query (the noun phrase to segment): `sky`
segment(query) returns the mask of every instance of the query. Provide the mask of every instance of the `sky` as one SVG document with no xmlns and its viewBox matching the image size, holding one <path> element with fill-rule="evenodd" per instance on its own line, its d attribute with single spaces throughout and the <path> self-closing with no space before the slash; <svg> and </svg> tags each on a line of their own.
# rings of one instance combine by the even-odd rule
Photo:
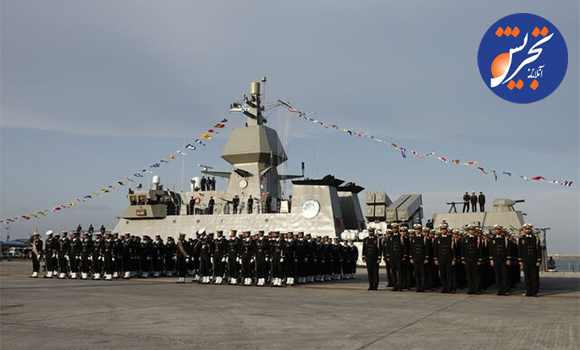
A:
<svg viewBox="0 0 580 350">
<path fill-rule="evenodd" d="M 209 164 L 220 170 L 229 170 L 228 164 L 219 158 L 231 127 L 243 125 L 243 115 L 228 115 L 229 104 L 248 92 L 249 82 L 267 76 L 266 101 L 285 100 L 327 122 L 368 133 L 411 149 L 464 160 L 478 160 L 484 166 L 520 174 L 580 182 L 579 1 L 299 1 L 285 2 L 263 1 L 101 1 L 97 2 L 5 0 L 1 2 L 0 111 L 0 218 L 23 215 L 74 200 L 141 170 L 191 141 L 225 116 L 230 119 L 228 127 L 205 147 L 157 171 L 166 187 L 181 189 L 185 179 L 199 175 L 197 164 Z M 403 193 L 422 193 L 426 216 L 447 211 L 446 201 L 459 201 L 464 190 L 485 192 L 489 203 L 495 198 L 526 199 L 516 207 L 527 214 L 524 219 L 540 227 L 550 227 L 548 249 L 550 253 L 580 254 L 579 212 L 580 198 L 578 189 L 501 177 L 497 182 L 471 168 L 446 165 L 431 159 L 420 161 L 411 156 L 404 159 L 390 147 L 323 129 L 279 110 L 269 114 L 269 125 L 285 136 L 288 159 L 282 172 L 299 173 L 302 160 L 309 178 L 331 174 L 374 191 L 386 191 L 393 200 Z M 568 71 L 558 90 L 542 101 L 525 105 L 510 103 L 494 95 L 482 81 L 476 61 L 480 40 L 491 25 L 506 15 L 522 12 L 537 14 L 554 23 L 565 38 L 569 55 Z M 26 237 L 33 231 L 74 229 L 78 223 L 113 227 L 127 204 L 124 189 L 40 220 L 1 226 L 0 239 Z"/>
</svg>

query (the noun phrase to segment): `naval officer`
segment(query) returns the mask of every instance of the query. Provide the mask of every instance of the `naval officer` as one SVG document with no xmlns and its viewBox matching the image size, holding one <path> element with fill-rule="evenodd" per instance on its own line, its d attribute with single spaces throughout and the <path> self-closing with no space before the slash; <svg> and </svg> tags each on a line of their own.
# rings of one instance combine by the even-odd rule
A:
<svg viewBox="0 0 580 350">
<path fill-rule="evenodd" d="M 31 245 L 32 249 L 32 257 L 33 271 L 30 277 L 33 278 L 37 278 L 40 268 L 40 261 L 42 258 L 43 247 L 43 243 L 39 236 L 38 232 L 34 232 L 32 236 L 32 241 Z"/>
<path fill-rule="evenodd" d="M 379 274 L 380 250 L 378 238 L 375 236 L 375 232 L 374 228 L 368 228 L 368 235 L 363 241 L 363 261 L 366 262 L 369 284 L 368 290 L 372 290 L 376 291 L 378 289 L 379 279 Z"/>
<path fill-rule="evenodd" d="M 539 238 L 534 235 L 533 230 L 533 225 L 529 224 L 524 224 L 523 229 L 523 235 L 520 237 L 518 245 L 518 261 L 520 266 L 524 272 L 524 276 L 526 292 L 525 296 L 537 296 L 538 284 L 538 271 L 542 260 L 540 243 Z"/>
</svg>

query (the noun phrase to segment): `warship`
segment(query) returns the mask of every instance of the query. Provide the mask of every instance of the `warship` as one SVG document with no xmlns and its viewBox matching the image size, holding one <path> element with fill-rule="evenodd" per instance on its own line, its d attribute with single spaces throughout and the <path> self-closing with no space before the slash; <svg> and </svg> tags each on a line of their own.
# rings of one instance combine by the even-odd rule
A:
<svg viewBox="0 0 580 350">
<path fill-rule="evenodd" d="M 304 163 L 302 163 L 302 174 L 279 174 L 278 167 L 288 159 L 276 130 L 265 125 L 267 121 L 263 115 L 265 108 L 262 102 L 261 82 L 251 82 L 249 96 L 244 95 L 243 99 L 230 105 L 230 112 L 239 112 L 246 117 L 245 125 L 233 128 L 220 157 L 232 166 L 228 171 L 217 171 L 211 166 L 203 166 L 202 174 L 227 179 L 226 189 L 203 188 L 198 177 L 191 178 L 190 191 L 173 191 L 164 189 L 159 177 L 154 175 L 150 189 L 130 191 L 127 197 L 129 204 L 113 231 L 138 235 L 159 235 L 164 238 L 182 233 L 190 235 L 204 229 L 209 232 L 237 230 L 252 231 L 308 232 L 315 236 L 325 235 L 339 238 L 343 232 L 360 232 L 367 227 L 358 195 L 364 188 L 352 182 L 346 182 L 332 175 L 313 180 L 304 176 Z M 281 190 L 281 182 L 288 180 L 292 182 L 291 194 L 286 197 Z M 262 84 L 267 80 L 262 77 Z"/>
<path fill-rule="evenodd" d="M 243 126 L 233 128 L 220 157 L 229 164 L 230 169 L 226 171 L 216 171 L 213 166 L 202 165 L 201 174 L 226 179 L 227 183 L 224 189 L 203 186 L 199 177 L 192 177 L 189 191 L 174 191 L 164 188 L 158 176 L 153 176 L 150 188 L 130 190 L 127 196 L 128 206 L 113 231 L 138 235 L 159 235 L 165 239 L 169 236 L 175 237 L 181 233 L 192 235 L 203 229 L 208 232 L 224 231 L 305 232 L 317 236 L 326 236 L 357 240 L 364 238 L 366 229 L 372 227 L 384 233 L 389 222 L 396 222 L 412 224 L 423 220 L 422 194 L 402 194 L 393 202 L 385 191 L 366 191 L 363 210 L 358 195 L 365 189 L 353 182 L 346 182 L 330 174 L 318 179 L 305 178 L 303 162 L 301 174 L 279 174 L 278 167 L 288 159 L 276 130 L 265 125 L 267 121 L 264 115 L 262 84 L 266 82 L 265 76 L 260 82 L 251 82 L 249 95 L 230 105 L 230 112 L 241 113 L 246 119 Z M 523 212 L 514 209 L 514 205 L 524 200 L 495 199 L 491 211 L 471 213 L 435 213 L 432 218 L 435 228 L 444 221 L 454 228 L 464 228 L 471 223 L 485 230 L 489 230 L 497 223 L 514 232 L 523 226 Z M 292 188 L 289 197 L 282 192 L 282 182 L 291 180 Z M 546 241 L 544 229 L 542 240 L 545 252 Z M 278 99 L 278 104 L 286 104 Z"/>
</svg>

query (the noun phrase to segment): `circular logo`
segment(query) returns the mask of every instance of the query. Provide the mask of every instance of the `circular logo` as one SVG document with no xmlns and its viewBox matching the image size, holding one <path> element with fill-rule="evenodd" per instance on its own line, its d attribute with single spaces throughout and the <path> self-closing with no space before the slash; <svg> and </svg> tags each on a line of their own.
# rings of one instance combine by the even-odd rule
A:
<svg viewBox="0 0 580 350">
<path fill-rule="evenodd" d="M 495 23 L 487 30 L 481 41 L 478 53 L 478 66 L 484 82 L 496 95 L 508 101 L 516 103 L 532 103 L 543 99 L 556 90 L 564 78 L 568 64 L 568 52 L 564 38 L 555 26 L 547 20 L 539 16 L 525 13 L 508 15 Z"/>
<path fill-rule="evenodd" d="M 302 214 L 305 218 L 310 219 L 311 219 L 317 216 L 320 210 L 320 206 L 319 202 L 313 199 L 309 199 L 309 200 L 304 201 L 302 205 Z"/>
</svg>

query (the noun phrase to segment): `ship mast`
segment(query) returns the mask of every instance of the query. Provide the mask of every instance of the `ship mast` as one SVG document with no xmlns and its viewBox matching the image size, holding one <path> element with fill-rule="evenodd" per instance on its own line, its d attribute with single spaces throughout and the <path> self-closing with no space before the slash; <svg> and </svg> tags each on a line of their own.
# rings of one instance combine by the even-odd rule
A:
<svg viewBox="0 0 580 350">
<path fill-rule="evenodd" d="M 244 95 L 242 103 L 236 102 L 230 105 L 230 112 L 240 112 L 247 116 L 246 126 L 263 125 L 265 121 L 262 115 L 262 113 L 264 110 L 261 99 L 262 98 L 261 91 L 261 87 L 260 82 L 251 82 L 250 87 L 250 96 Z M 265 84 L 266 80 L 266 77 L 262 77 L 261 81 Z"/>
</svg>

